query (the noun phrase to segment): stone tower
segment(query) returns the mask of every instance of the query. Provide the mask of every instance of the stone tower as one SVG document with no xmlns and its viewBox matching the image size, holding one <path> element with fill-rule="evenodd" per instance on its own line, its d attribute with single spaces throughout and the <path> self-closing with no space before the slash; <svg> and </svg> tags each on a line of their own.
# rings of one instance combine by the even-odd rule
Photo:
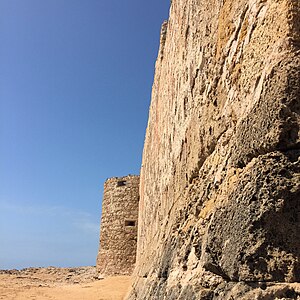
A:
<svg viewBox="0 0 300 300">
<path fill-rule="evenodd" d="M 102 211 L 100 237 L 100 243 L 97 261 L 97 271 L 99 275 L 128 275 L 132 274 L 136 261 L 136 257 L 138 218 L 139 194 L 139 176 L 128 175 L 124 177 L 116 177 L 108 179 L 104 185 L 104 190 L 102 206 Z"/>
</svg>

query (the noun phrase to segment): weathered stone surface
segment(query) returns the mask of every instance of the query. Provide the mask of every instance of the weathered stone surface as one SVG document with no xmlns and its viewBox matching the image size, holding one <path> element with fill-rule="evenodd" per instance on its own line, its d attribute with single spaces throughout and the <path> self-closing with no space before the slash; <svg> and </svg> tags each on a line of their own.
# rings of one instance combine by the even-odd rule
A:
<svg viewBox="0 0 300 300">
<path fill-rule="evenodd" d="M 300 282 L 299 229 L 300 223 L 299 186 L 300 64 L 300 2 L 293 0 L 172 0 L 169 20 L 162 26 L 161 43 L 156 66 L 151 105 L 143 155 L 140 185 L 140 203 L 136 279 L 129 299 L 277 299 L 297 299 L 299 288 L 295 281 Z M 273 281 L 283 282 L 281 286 L 267 286 L 258 284 Z"/>
<path fill-rule="evenodd" d="M 214 214 L 209 224 L 204 243 L 205 247 L 202 252 L 204 267 L 209 270 L 233 281 L 265 281 L 300 282 L 300 161 L 294 160 L 299 158 L 300 151 L 284 152 L 275 152 L 260 156 L 252 161 L 244 172 L 239 176 L 239 180 L 234 191 L 228 195 L 228 202 L 219 208 Z"/>
<path fill-rule="evenodd" d="M 130 175 L 123 177 L 116 177 L 108 179 L 104 185 L 104 192 L 102 204 L 102 210 L 99 251 L 97 259 L 97 271 L 100 276 L 115 275 L 132 275 L 136 260 L 137 237 L 138 215 L 139 191 L 139 176 Z"/>
</svg>

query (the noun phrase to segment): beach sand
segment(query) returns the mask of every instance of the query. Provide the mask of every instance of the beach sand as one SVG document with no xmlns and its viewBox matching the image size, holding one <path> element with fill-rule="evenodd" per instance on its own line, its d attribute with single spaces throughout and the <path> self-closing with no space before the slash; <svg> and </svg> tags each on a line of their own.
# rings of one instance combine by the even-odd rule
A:
<svg viewBox="0 0 300 300">
<path fill-rule="evenodd" d="M 7 300 L 68 300 L 120 300 L 124 298 L 130 287 L 132 282 L 132 278 L 128 276 L 122 276 L 108 277 L 100 280 L 96 278 L 95 267 L 69 268 L 57 268 L 51 267 L 49 268 L 30 268 L 19 271 L 18 270 L 0 271 L 0 300 Z"/>
</svg>

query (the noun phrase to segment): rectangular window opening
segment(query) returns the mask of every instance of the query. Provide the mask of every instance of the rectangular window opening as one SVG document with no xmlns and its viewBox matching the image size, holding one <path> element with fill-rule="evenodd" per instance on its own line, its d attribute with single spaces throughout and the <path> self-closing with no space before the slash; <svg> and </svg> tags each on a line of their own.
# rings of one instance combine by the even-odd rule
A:
<svg viewBox="0 0 300 300">
<path fill-rule="evenodd" d="M 128 227 L 135 227 L 136 223 L 136 221 L 132 220 L 125 220 L 125 226 Z"/>
<path fill-rule="evenodd" d="M 126 181 L 125 180 L 121 180 L 117 182 L 117 187 L 124 186 L 126 185 Z"/>
</svg>

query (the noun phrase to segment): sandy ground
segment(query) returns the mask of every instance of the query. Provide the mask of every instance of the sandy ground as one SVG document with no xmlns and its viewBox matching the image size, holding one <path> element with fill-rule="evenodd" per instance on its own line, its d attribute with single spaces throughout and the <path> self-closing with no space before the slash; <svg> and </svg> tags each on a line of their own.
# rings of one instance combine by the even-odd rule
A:
<svg viewBox="0 0 300 300">
<path fill-rule="evenodd" d="M 0 300 L 7 300 L 69 300 L 120 300 L 124 298 L 131 284 L 131 277 L 127 276 L 118 276 L 105 278 L 100 280 L 95 277 L 95 267 L 69 268 L 57 268 L 51 267 L 49 268 L 30 268 L 22 270 L 12 270 L 0 271 Z"/>
</svg>

